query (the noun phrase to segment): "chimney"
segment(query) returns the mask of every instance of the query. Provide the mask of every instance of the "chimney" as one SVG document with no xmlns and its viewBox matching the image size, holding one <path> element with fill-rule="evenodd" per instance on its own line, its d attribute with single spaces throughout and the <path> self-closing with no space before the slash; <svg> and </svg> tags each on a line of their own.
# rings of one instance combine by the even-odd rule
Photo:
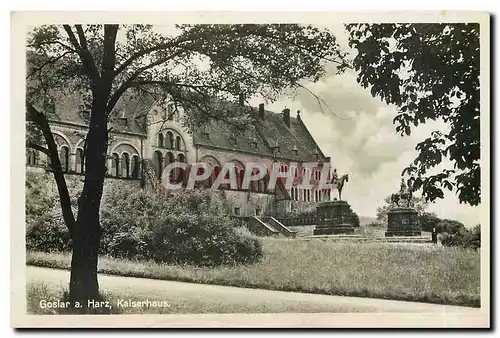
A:
<svg viewBox="0 0 500 338">
<path fill-rule="evenodd" d="M 260 104 L 259 105 L 259 117 L 262 121 L 263 120 L 265 119 L 265 115 L 264 104 L 262 103 Z"/>
<path fill-rule="evenodd" d="M 241 93 L 239 95 L 239 105 L 240 107 L 244 107 L 244 103 L 245 99 L 244 100 L 244 95 L 245 94 Z"/>
<path fill-rule="evenodd" d="M 285 123 L 288 128 L 290 128 L 290 109 L 286 108 L 283 111 L 283 118 Z"/>
</svg>

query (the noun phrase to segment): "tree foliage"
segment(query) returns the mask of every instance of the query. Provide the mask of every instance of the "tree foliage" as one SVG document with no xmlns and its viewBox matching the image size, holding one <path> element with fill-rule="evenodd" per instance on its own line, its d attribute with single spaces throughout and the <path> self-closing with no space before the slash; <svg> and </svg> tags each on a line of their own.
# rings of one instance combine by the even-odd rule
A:
<svg viewBox="0 0 500 338">
<path fill-rule="evenodd" d="M 378 221 L 385 223 L 387 222 L 387 214 L 391 209 L 391 194 L 384 199 L 384 203 L 383 205 L 378 207 L 377 210 L 377 214 L 376 216 Z M 413 197 L 412 201 L 413 205 L 413 207 L 418 213 L 418 215 L 423 215 L 428 206 L 428 202 L 426 202 L 424 198 L 418 197 Z"/>
<path fill-rule="evenodd" d="M 478 250 L 481 246 L 481 230 L 479 224 L 470 229 L 462 228 L 458 231 L 454 233 L 445 233 L 442 238 L 441 243 L 445 246 L 453 246 L 458 247 L 469 248 L 474 250 Z"/>
<path fill-rule="evenodd" d="M 479 55 L 479 24 L 472 23 L 430 24 L 350 24 L 346 26 L 350 36 L 350 46 L 358 50 L 353 62 L 354 69 L 358 72 L 358 82 L 365 88 L 370 88 L 372 95 L 377 96 L 387 103 L 398 106 L 398 113 L 393 121 L 396 126 L 396 131 L 403 136 L 411 134 L 412 128 L 429 121 L 442 120 L 448 125 L 449 131 L 435 130 L 427 138 L 416 145 L 417 158 L 402 172 L 411 176 L 412 185 L 415 190 L 422 189 L 422 194 L 429 202 L 444 197 L 443 189 L 457 192 L 459 201 L 475 206 L 480 203 L 480 159 L 479 78 L 480 70 Z M 445 166 L 440 172 L 436 167 L 448 159 L 454 167 Z"/>
</svg>

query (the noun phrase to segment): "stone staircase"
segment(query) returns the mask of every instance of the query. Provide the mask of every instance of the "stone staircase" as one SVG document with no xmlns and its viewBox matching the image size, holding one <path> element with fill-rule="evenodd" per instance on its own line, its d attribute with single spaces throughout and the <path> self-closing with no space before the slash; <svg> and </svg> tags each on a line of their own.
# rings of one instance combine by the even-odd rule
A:
<svg viewBox="0 0 500 338">
<path fill-rule="evenodd" d="M 287 237 L 295 238 L 296 236 L 296 231 L 294 231 L 288 228 L 275 218 L 271 216 L 267 216 L 265 217 L 261 217 L 261 220 L 275 229 L 281 234 L 286 236 Z"/>
<path fill-rule="evenodd" d="M 252 232 L 260 236 L 275 236 L 282 235 L 293 238 L 296 236 L 296 232 L 291 230 L 285 226 L 280 222 L 273 217 L 266 216 L 264 217 L 253 216 L 247 218 L 246 221 L 247 228 Z"/>
</svg>

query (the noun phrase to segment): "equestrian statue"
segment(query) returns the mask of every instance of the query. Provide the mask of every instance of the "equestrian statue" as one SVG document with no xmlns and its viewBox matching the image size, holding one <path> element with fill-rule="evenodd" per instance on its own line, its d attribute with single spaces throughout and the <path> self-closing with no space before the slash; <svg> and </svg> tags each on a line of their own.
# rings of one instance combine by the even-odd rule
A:
<svg viewBox="0 0 500 338">
<path fill-rule="evenodd" d="M 332 183 L 336 184 L 339 196 L 339 198 L 337 199 L 341 200 L 341 193 L 345 183 L 348 182 L 348 174 L 346 174 L 342 175 L 339 179 L 337 172 L 337 169 L 334 169 L 332 176 Z"/>
<path fill-rule="evenodd" d="M 399 192 L 391 195 L 391 204 L 396 206 L 398 207 L 402 207 L 404 206 L 410 208 L 412 203 L 412 191 L 411 187 L 406 185 L 404 179 L 401 179 L 400 190 Z M 400 204 L 400 203 L 404 201 L 404 204 Z"/>
</svg>

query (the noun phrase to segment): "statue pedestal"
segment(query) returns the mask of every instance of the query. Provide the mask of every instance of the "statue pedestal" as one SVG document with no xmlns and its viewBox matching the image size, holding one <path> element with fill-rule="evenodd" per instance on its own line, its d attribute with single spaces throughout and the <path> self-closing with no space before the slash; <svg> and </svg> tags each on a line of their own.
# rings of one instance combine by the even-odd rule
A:
<svg viewBox="0 0 500 338">
<path fill-rule="evenodd" d="M 388 211 L 388 229 L 386 233 L 385 232 L 385 237 L 400 236 L 421 236 L 421 230 L 418 219 L 418 214 L 416 210 L 412 208 L 396 208 Z"/>
<path fill-rule="evenodd" d="M 354 215 L 349 204 L 345 201 L 332 201 L 320 203 L 317 207 L 317 223 L 312 235 L 350 234 L 354 232 L 354 229 L 356 225 Z"/>
</svg>

